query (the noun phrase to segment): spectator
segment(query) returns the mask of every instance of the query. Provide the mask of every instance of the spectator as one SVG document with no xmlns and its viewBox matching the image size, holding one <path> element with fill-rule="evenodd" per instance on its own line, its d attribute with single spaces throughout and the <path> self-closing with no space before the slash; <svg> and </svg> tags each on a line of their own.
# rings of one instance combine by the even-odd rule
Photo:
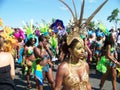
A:
<svg viewBox="0 0 120 90">
<path fill-rule="evenodd" d="M 13 81 L 15 77 L 15 74 L 14 61 L 13 57 L 10 52 L 5 52 L 3 46 L 4 48 L 4 40 L 0 35 L 0 90 L 15 90 L 14 81 Z"/>
</svg>

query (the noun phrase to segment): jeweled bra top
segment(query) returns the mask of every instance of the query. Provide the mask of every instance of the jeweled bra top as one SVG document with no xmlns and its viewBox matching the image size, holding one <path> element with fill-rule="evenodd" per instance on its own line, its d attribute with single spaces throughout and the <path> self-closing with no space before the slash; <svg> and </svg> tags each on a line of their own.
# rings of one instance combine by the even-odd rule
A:
<svg viewBox="0 0 120 90">
<path fill-rule="evenodd" d="M 68 63 L 68 67 L 69 75 L 65 77 L 63 81 L 65 85 L 68 85 L 66 86 L 71 87 L 71 90 L 87 90 L 87 86 L 86 88 L 88 81 L 89 77 L 88 79 L 88 74 L 86 70 L 84 71 L 82 72 L 84 72 L 82 76 L 81 74 L 81 81 L 79 77 L 79 76 L 72 72 L 71 67 Z M 85 63 L 82 61 L 84 63 L 82 64 L 85 69 Z"/>
</svg>

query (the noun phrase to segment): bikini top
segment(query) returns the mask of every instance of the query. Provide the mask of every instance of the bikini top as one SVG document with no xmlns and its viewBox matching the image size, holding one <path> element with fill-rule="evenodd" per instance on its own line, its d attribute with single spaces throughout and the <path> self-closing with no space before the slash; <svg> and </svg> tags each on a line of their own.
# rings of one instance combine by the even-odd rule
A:
<svg viewBox="0 0 120 90">
<path fill-rule="evenodd" d="M 29 48 L 28 48 L 27 52 L 27 56 L 31 56 L 34 52 L 33 49 Z"/>
<path fill-rule="evenodd" d="M 115 48 L 113 47 L 111 47 L 110 51 L 112 55 L 115 51 Z"/>
<path fill-rule="evenodd" d="M 43 60 L 49 59 L 50 57 L 46 50 L 44 49 L 42 49 L 41 52 L 43 54 L 42 57 Z"/>
<path fill-rule="evenodd" d="M 80 77 L 74 73 L 73 72 L 71 69 L 71 67 L 68 63 L 68 67 L 69 75 L 65 77 L 63 81 L 65 85 L 68 85 L 66 86 L 71 87 L 71 90 L 87 90 L 87 86 L 86 88 L 88 82 L 89 76 L 88 78 L 88 74 L 86 70 L 84 71 L 82 72 L 84 72 L 82 76 L 81 74 L 81 77 Z M 85 68 L 85 64 L 83 64 L 84 66 Z M 80 80 L 80 78 L 81 78 L 81 79 Z"/>
</svg>

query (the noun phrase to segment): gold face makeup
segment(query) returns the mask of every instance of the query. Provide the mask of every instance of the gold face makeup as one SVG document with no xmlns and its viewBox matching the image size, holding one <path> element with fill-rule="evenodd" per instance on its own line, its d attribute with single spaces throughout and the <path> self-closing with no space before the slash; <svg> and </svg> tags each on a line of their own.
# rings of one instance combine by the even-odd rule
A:
<svg viewBox="0 0 120 90">
<path fill-rule="evenodd" d="M 74 56 L 80 59 L 84 58 L 85 56 L 84 44 L 83 44 L 80 42 L 78 42 L 75 46 L 73 50 L 73 52 Z"/>
</svg>

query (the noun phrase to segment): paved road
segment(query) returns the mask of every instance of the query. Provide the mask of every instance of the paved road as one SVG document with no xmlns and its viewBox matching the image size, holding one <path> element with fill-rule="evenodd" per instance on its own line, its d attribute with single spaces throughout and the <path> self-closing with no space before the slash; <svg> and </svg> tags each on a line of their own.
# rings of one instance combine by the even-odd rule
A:
<svg viewBox="0 0 120 90">
<path fill-rule="evenodd" d="M 28 90 L 26 87 L 26 81 L 25 77 L 21 77 L 21 69 L 17 63 L 16 66 L 16 75 L 15 82 L 17 90 Z M 102 75 L 101 73 L 97 73 L 97 75 L 95 69 L 94 70 L 93 65 L 90 70 L 90 81 L 92 86 L 92 90 L 99 90 L 99 85 L 100 79 Z M 112 85 L 110 80 L 111 78 L 111 76 L 109 76 L 104 85 L 104 89 L 107 90 L 112 90 Z M 35 87 L 35 83 L 33 78 L 31 76 L 31 84 L 33 88 L 30 90 L 37 90 Z M 45 83 L 44 86 L 44 90 L 53 90 L 49 87 L 48 83 Z M 120 90 L 120 78 L 117 78 L 117 90 Z M 53 74 L 54 72 L 54 76 L 55 78 L 56 71 L 58 66 L 56 65 Z"/>
</svg>

